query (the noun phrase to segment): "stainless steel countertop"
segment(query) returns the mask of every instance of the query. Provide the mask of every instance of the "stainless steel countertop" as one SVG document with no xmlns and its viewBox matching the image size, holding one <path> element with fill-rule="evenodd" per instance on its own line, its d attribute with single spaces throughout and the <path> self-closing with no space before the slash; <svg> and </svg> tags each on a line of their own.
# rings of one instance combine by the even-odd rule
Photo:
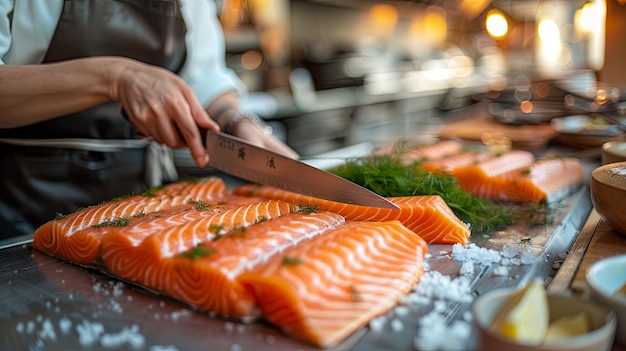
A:
<svg viewBox="0 0 626 351">
<path fill-rule="evenodd" d="M 0 249 L 0 350 L 7 350 L 175 350 L 309 350 L 315 348 L 286 337 L 279 331 L 263 322 L 246 324 L 211 316 L 206 313 L 195 311 L 176 301 L 135 286 L 121 282 L 97 271 L 75 265 L 36 251 L 27 242 Z M 577 236 L 592 208 L 587 184 L 565 201 L 553 224 L 544 226 L 515 225 L 486 237 L 472 237 L 471 241 L 481 247 L 501 250 L 504 245 L 525 247 L 539 256 L 535 264 L 511 266 L 508 276 L 493 275 L 494 265 L 479 266 L 471 276 L 473 294 L 477 296 L 494 288 L 520 284 L 534 277 L 548 278 L 554 274 L 553 262 L 563 259 L 558 256 L 567 251 Z M 411 306 L 408 314 L 396 317 L 403 321 L 403 330 L 392 330 L 388 322 L 383 330 L 374 332 L 364 327 L 336 349 L 341 350 L 414 350 L 413 340 L 418 331 L 418 319 L 432 310 L 432 305 Z M 430 245 L 428 263 L 431 269 L 456 277 L 459 273 L 460 263 L 449 257 L 452 245 Z M 114 335 L 120 339 L 124 334 L 144 339 L 135 349 L 129 342 L 138 340 L 129 337 L 118 347 L 106 347 L 97 343 L 86 346 L 80 343 L 78 325 L 103 327 L 96 342 Z M 452 302 L 444 314 L 449 322 L 460 319 L 471 304 Z M 469 350 L 476 344 L 472 336 L 466 345 Z M 70 321 L 71 326 L 66 333 L 61 326 Z M 46 326 L 47 322 L 52 325 L 54 339 Z M 524 243 L 520 240 L 531 236 L 532 242 Z M 135 332 L 123 334 L 124 328 Z"/>
</svg>

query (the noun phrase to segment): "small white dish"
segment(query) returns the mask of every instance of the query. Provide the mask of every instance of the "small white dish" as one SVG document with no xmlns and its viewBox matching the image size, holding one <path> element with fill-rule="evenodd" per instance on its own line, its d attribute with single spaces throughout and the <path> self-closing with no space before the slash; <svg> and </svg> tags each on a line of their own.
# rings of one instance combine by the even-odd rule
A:
<svg viewBox="0 0 626 351">
<path fill-rule="evenodd" d="M 626 294 L 616 294 L 617 290 L 624 284 L 626 284 L 626 255 L 619 255 L 599 260 L 590 266 L 585 273 L 585 280 L 591 296 L 591 299 L 611 308 L 616 312 L 618 322 L 617 337 L 616 339 L 619 344 L 626 346 Z"/>
<path fill-rule="evenodd" d="M 550 322 L 563 317 L 575 315 L 584 311 L 590 319 L 591 331 L 585 334 L 547 341 L 539 345 L 518 342 L 500 335 L 492 330 L 492 323 L 495 316 L 503 304 L 517 289 L 513 288 L 502 288 L 491 291 L 475 300 L 471 308 L 474 324 L 477 331 L 478 343 L 478 349 L 482 351 L 554 351 L 558 350 L 581 351 L 607 351 L 612 349 L 617 324 L 615 313 L 609 308 L 596 302 L 575 297 L 548 294 L 548 305 Z"/>
<path fill-rule="evenodd" d="M 612 141 L 602 144 L 602 164 L 614 163 L 617 162 L 626 161 L 626 141 L 618 140 L 614 140 L 616 141 Z"/>
</svg>

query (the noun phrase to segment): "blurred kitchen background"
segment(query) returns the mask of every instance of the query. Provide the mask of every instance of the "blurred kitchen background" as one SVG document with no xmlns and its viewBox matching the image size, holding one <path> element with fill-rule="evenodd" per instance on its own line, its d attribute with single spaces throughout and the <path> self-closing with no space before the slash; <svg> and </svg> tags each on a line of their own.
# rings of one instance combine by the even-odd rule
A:
<svg viewBox="0 0 626 351">
<path fill-rule="evenodd" d="M 245 82 L 252 93 L 245 106 L 272 123 L 276 134 L 305 157 L 364 142 L 383 147 L 389 140 L 423 138 L 435 135 L 447 120 L 480 113 L 487 114 L 497 122 L 511 125 L 544 123 L 555 117 L 618 106 L 622 98 L 621 88 L 626 82 L 623 56 L 626 52 L 626 0 L 577 1 L 573 0 L 418 0 L 412 1 L 334 0 L 224 0 L 217 2 L 226 37 L 227 63 Z"/>
</svg>

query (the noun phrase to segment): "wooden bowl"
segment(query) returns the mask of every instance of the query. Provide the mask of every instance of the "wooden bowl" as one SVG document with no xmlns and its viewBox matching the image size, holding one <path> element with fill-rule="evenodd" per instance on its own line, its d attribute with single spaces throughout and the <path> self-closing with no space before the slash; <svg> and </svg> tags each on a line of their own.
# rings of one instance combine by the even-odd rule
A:
<svg viewBox="0 0 626 351">
<path fill-rule="evenodd" d="M 593 170 L 591 175 L 590 186 L 590 192 L 592 203 L 600 217 L 611 227 L 622 234 L 626 235 L 626 161 L 603 165 Z"/>
</svg>

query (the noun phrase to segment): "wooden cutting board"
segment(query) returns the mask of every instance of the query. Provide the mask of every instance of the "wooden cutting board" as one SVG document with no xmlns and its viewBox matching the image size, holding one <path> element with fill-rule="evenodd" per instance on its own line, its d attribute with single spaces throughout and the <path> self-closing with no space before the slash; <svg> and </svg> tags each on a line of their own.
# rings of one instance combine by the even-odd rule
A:
<svg viewBox="0 0 626 351">
<path fill-rule="evenodd" d="M 471 141 L 481 141 L 485 133 L 489 133 L 493 135 L 501 135 L 510 139 L 512 143 L 512 147 L 517 149 L 536 150 L 540 149 L 559 134 L 553 130 L 549 124 L 517 125 L 504 124 L 494 120 L 488 116 L 476 116 L 451 122 L 445 125 L 440 132 L 440 138 L 456 138 Z"/>
<path fill-rule="evenodd" d="M 584 255 L 579 265 L 571 285 L 572 290 L 577 291 L 583 291 L 586 289 L 584 276 L 586 269 L 596 262 L 601 259 L 619 255 L 626 254 L 626 235 L 621 234 L 613 229 L 603 221 L 599 220 L 598 224 L 595 230 Z"/>
</svg>

